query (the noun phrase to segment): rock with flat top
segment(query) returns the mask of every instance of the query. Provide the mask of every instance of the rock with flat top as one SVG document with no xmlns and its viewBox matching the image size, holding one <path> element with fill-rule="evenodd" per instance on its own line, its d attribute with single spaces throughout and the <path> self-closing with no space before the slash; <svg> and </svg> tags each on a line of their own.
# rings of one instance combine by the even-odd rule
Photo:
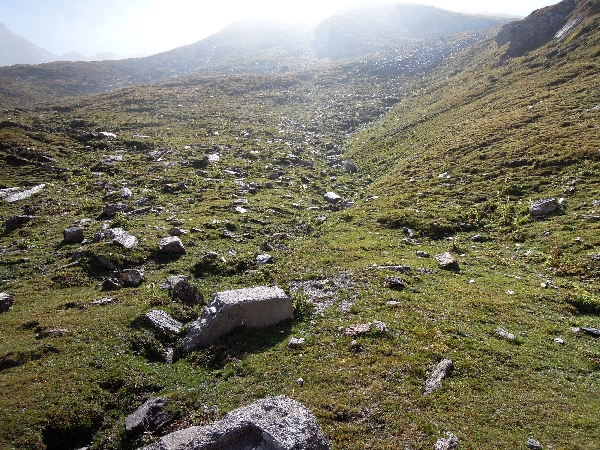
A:
<svg viewBox="0 0 600 450">
<path fill-rule="evenodd" d="M 84 239 L 84 227 L 70 227 L 63 230 L 63 243 L 81 243 Z"/>
<path fill-rule="evenodd" d="M 209 303 L 204 309 L 200 317 L 190 325 L 183 341 L 183 351 L 189 352 L 199 347 L 206 347 L 215 342 L 218 338 L 239 326 L 258 327 L 264 327 L 275 324 L 293 317 L 292 299 L 280 288 L 275 286 L 260 286 L 256 287 L 219 292 L 213 295 Z"/>
<path fill-rule="evenodd" d="M 239 450 L 330 450 L 329 445 L 322 430 L 311 412 L 301 404 L 285 396 L 280 396 L 263 399 L 228 413 L 222 420 L 209 425 L 192 427 L 163 436 L 158 442 L 144 448 L 143 450 L 216 450 L 220 449 Z"/>
<path fill-rule="evenodd" d="M 150 326 L 163 333 L 167 334 L 178 335 L 181 331 L 183 327 L 182 323 L 176 320 L 166 312 L 161 310 L 154 309 L 144 314 L 145 319 L 150 325 Z"/>
<path fill-rule="evenodd" d="M 558 207 L 558 203 L 556 198 L 547 198 L 543 199 L 540 199 L 533 202 L 530 207 L 530 216 L 534 217 L 538 217 L 545 216 L 555 211 Z"/>
</svg>

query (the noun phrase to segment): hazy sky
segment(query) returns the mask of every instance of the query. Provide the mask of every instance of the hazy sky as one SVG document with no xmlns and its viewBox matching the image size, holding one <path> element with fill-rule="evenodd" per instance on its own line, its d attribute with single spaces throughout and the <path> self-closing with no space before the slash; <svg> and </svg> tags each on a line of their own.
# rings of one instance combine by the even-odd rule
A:
<svg viewBox="0 0 600 450">
<path fill-rule="evenodd" d="M 59 55 L 72 51 L 76 51 L 89 56 L 105 51 L 128 55 L 140 53 L 152 54 L 195 42 L 217 32 L 235 20 L 257 18 L 302 22 L 317 22 L 347 6 L 402 2 L 358 0 L 116 0 L 0 0 L 0 22 L 5 24 L 10 30 L 53 53 Z M 484 2 L 480 0 L 413 0 L 405 3 L 422 3 L 456 11 L 479 12 L 490 12 L 526 16 L 534 10 L 558 2 L 554 0 L 493 0 Z"/>
</svg>

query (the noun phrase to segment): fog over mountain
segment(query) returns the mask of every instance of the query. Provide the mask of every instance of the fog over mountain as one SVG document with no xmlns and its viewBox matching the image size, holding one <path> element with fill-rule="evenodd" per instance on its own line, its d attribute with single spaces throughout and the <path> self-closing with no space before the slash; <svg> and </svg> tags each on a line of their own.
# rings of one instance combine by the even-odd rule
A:
<svg viewBox="0 0 600 450">
<path fill-rule="evenodd" d="M 0 66 L 4 66 L 16 64 L 38 64 L 55 60 L 56 56 L 44 49 L 30 42 L 24 38 L 15 34 L 7 28 L 4 24 L 0 23 Z"/>
<path fill-rule="evenodd" d="M 53 54 L 45 49 L 38 46 L 24 38 L 14 33 L 4 24 L 0 23 L 0 66 L 9 66 L 17 64 L 39 64 L 57 61 L 89 61 L 120 60 L 127 57 L 115 53 L 107 52 L 101 52 L 93 56 L 89 57 L 77 52 L 70 52 L 60 56 Z M 136 55 L 136 57 L 146 56 L 148 55 Z"/>
</svg>

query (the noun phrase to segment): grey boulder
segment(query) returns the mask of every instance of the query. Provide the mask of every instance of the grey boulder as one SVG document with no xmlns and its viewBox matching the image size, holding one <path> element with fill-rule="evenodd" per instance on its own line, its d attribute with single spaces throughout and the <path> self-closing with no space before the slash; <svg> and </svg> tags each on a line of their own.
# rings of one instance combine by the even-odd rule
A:
<svg viewBox="0 0 600 450">
<path fill-rule="evenodd" d="M 170 417 L 165 410 L 167 403 L 166 399 L 161 397 L 149 400 L 140 407 L 133 413 L 126 418 L 125 423 L 126 432 L 131 435 L 140 434 L 147 431 L 152 432 L 161 428 L 169 422 Z"/>
<path fill-rule="evenodd" d="M 84 239 L 84 231 L 83 227 L 70 227 L 63 230 L 63 243 L 81 243 Z"/>
<path fill-rule="evenodd" d="M 538 217 L 547 215 L 555 211 L 558 207 L 558 203 L 556 198 L 547 198 L 543 199 L 540 199 L 533 202 L 530 207 L 530 216 L 534 217 Z"/>
<path fill-rule="evenodd" d="M 258 327 L 264 327 L 275 324 L 293 317 L 292 299 L 280 288 L 275 286 L 260 286 L 256 287 L 225 291 L 214 294 L 209 303 L 204 309 L 200 317 L 189 326 L 183 341 L 183 350 L 188 353 L 198 347 L 206 347 L 212 344 L 220 337 L 239 326 Z"/>
<path fill-rule="evenodd" d="M 172 334 L 176 335 L 180 333 L 183 327 L 183 324 L 172 317 L 166 312 L 161 310 L 154 309 L 145 314 L 144 315 L 145 319 L 152 327 L 161 332 L 167 334 Z"/>
<path fill-rule="evenodd" d="M 179 237 L 175 236 L 167 237 L 161 239 L 158 244 L 158 248 L 159 252 L 164 253 L 181 254 L 185 253 L 185 249 L 183 244 Z"/>
<path fill-rule="evenodd" d="M 162 437 L 158 442 L 144 448 L 144 450 L 217 450 L 223 449 L 236 450 L 330 450 L 329 445 L 322 430 L 311 412 L 301 404 L 285 396 L 266 398 L 228 413 L 222 420 L 209 425 L 194 427 L 174 432 Z"/>
<path fill-rule="evenodd" d="M 127 232 L 121 228 L 114 228 L 107 230 L 104 234 L 107 239 L 109 239 L 111 244 L 120 246 L 127 249 L 132 249 L 136 247 L 138 242 L 137 238 Z"/>
<path fill-rule="evenodd" d="M 4 312 L 8 311 L 13 304 L 14 302 L 14 297 L 11 295 L 7 293 L 1 292 L 0 295 L 0 312 Z"/>
<path fill-rule="evenodd" d="M 458 263 L 451 253 L 445 252 L 446 253 L 439 254 L 435 256 L 436 261 L 437 261 L 442 269 L 456 271 L 460 270 Z"/>
</svg>

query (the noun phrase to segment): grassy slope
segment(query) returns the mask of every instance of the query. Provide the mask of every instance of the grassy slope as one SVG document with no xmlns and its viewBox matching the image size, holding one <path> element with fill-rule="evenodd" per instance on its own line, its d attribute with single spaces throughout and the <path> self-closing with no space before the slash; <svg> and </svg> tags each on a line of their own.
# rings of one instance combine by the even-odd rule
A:
<svg viewBox="0 0 600 450">
<path fill-rule="evenodd" d="M 53 158 L 54 173 L 36 164 L 3 159 L 1 169 L 4 185 L 47 182 L 47 189 L 28 200 L 0 207 L 1 218 L 29 211 L 37 216 L 31 224 L 1 236 L 2 289 L 16 294 L 15 306 L 0 317 L 0 405 L 7 418 L 0 426 L 0 445 L 19 448 L 66 448 L 93 442 L 93 448 L 133 448 L 154 438 L 148 434 L 136 440 L 124 436 L 123 418 L 151 395 L 170 394 L 177 419 L 168 429 L 210 421 L 227 411 L 269 394 L 286 394 L 307 405 L 316 415 L 334 448 L 429 448 L 445 430 L 458 434 L 464 448 L 518 448 L 531 436 L 552 448 L 595 448 L 600 359 L 596 339 L 569 331 L 571 326 L 597 325 L 596 263 L 589 256 L 597 251 L 597 221 L 575 219 L 573 213 L 594 215 L 599 146 L 596 91 L 598 34 L 595 29 L 556 47 L 572 51 L 545 58 L 547 48 L 497 67 L 500 53 L 487 42 L 428 79 L 377 79 L 332 72 L 311 76 L 204 77 L 121 91 L 52 109 L 4 113 L 2 118 L 33 128 L 0 128 L 3 151 L 35 162 L 40 153 Z M 239 329 L 213 348 L 193 353 L 169 366 L 159 361 L 160 340 L 136 323 L 136 317 L 154 307 L 162 308 L 189 322 L 201 309 L 174 302 L 156 286 L 169 274 L 189 274 L 205 295 L 227 288 L 274 282 L 289 288 L 292 280 L 329 280 L 322 283 L 334 305 L 313 316 L 304 296 L 296 293 L 297 319 L 259 332 Z M 85 254 L 74 267 L 65 268 L 78 246 L 61 244 L 63 228 L 87 216 L 86 238 L 101 228 L 102 205 L 110 201 L 103 183 L 132 188 L 135 200 L 145 196 L 164 211 L 131 218 L 121 215 L 111 221 L 140 237 L 140 246 L 131 253 L 99 244 L 83 246 L 91 253 L 108 254 L 121 266 L 145 267 L 148 280 L 139 288 L 103 294 L 96 285 L 109 273 Z M 348 155 L 359 167 L 359 174 L 347 174 L 326 165 L 327 144 L 341 145 L 355 126 L 385 109 L 385 96 L 405 99 L 383 118 L 344 141 Z M 565 212 L 538 223 L 526 216 L 530 198 L 561 194 L 571 178 L 577 181 Z M 177 260 L 156 256 L 155 243 L 168 233 L 173 217 L 184 219 L 186 254 Z M 385 337 L 369 334 L 358 339 L 363 351 L 354 352 L 338 326 L 383 319 L 391 330 Z M 426 374 L 443 356 L 455 360 L 456 370 L 430 398 L 420 395 Z M 266 184 L 268 174 L 279 167 L 284 177 L 253 195 L 240 195 L 234 179 L 221 171 L 229 166 L 245 170 L 245 180 Z M 417 258 L 416 249 L 436 253 L 449 250 L 460 256 L 461 272 L 420 273 L 416 268 L 437 269 L 433 258 Z M 289 234 L 273 265 L 257 267 L 251 262 L 261 243 L 280 232 Z M 332 189 L 358 202 L 354 208 L 336 213 L 306 208 L 325 205 L 321 194 Z M 385 277 L 398 274 L 371 265 L 406 264 L 414 270 L 403 276 L 411 288 L 397 292 L 384 286 Z M 217 149 L 222 159 L 199 175 L 191 160 Z M 228 261 L 209 271 L 199 262 L 208 250 L 220 252 Z M 281 158 L 292 151 L 316 165 L 311 169 L 281 163 Z M 36 329 L 68 328 L 69 335 L 36 340 Z M 106 168 L 97 162 L 124 148 L 124 163 Z M 249 198 L 248 214 L 233 214 L 233 195 Z M 292 351 L 285 346 L 290 335 L 308 337 L 305 349 Z M 498 325 L 519 336 L 514 344 L 494 337 Z M 88 138 L 92 130 L 116 132 L 115 142 Z M 416 229 L 421 245 L 405 240 L 404 225 Z M 88 303 L 108 294 L 115 302 L 102 308 Z M 164 184 L 185 181 L 189 189 L 173 193 Z M 483 244 L 470 241 L 477 231 L 488 239 Z M 473 232 L 460 232 L 461 221 L 474 225 Z M 152 150 L 164 151 L 161 162 L 147 153 Z M 204 412 L 204 406 L 218 405 L 219 413 Z M 313 219 L 324 214 L 329 217 L 321 226 Z M 223 237 L 224 228 L 238 236 L 234 239 Z M 552 341 L 556 336 L 567 341 L 563 347 Z M 447 171 L 452 178 L 441 180 L 437 175 Z"/>
</svg>

